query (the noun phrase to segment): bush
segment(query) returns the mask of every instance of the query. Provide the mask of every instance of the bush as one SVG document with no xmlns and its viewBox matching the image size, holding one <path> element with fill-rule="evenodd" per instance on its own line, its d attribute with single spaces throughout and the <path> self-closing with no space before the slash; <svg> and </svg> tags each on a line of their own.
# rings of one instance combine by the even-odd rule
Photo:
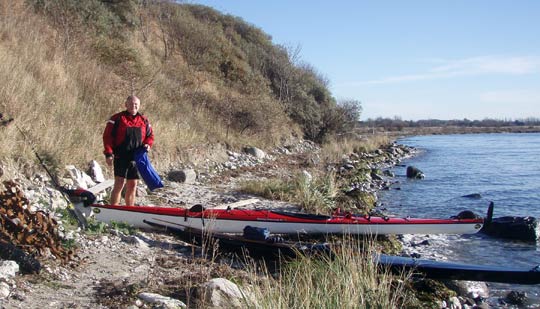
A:
<svg viewBox="0 0 540 309">
<path fill-rule="evenodd" d="M 118 0 L 114 1 L 96 0 L 87 0 L 83 1 L 75 0 L 29 0 L 36 10 L 44 13 L 50 17 L 57 25 L 73 27 L 77 25 L 92 29 L 98 35 L 121 37 L 125 38 L 123 31 L 125 28 L 132 29 L 138 24 L 137 9 L 139 5 L 139 1 L 135 0 Z"/>
<path fill-rule="evenodd" d="M 355 128 L 360 116 L 361 108 L 360 102 L 353 100 L 347 100 L 349 101 L 344 101 L 335 106 L 331 105 L 323 109 L 322 123 L 317 134 L 314 138 L 317 141 L 321 143 L 326 141 L 329 136 L 342 135 L 346 133 L 350 133 Z"/>
</svg>

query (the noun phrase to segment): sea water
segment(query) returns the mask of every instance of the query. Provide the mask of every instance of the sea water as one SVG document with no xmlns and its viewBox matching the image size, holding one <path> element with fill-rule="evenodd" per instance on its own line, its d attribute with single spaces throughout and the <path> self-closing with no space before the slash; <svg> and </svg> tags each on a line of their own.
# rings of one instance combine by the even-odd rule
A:
<svg viewBox="0 0 540 309">
<path fill-rule="evenodd" d="M 522 134 L 478 134 L 418 136 L 399 139 L 398 143 L 415 147 L 419 150 L 418 155 L 404 161 L 393 169 L 396 176 L 391 190 L 380 192 L 379 201 L 388 212 L 399 216 L 447 218 L 464 210 L 471 210 L 485 217 L 489 202 L 494 202 L 494 218 L 505 216 L 533 216 L 540 219 L 540 133 L 524 133 Z M 408 247 L 409 252 L 416 252 L 427 258 L 485 265 L 532 268 L 540 263 L 540 241 L 532 242 L 498 239 L 479 234 L 472 235 L 404 236 L 403 241 Z M 515 285 L 495 283 L 488 283 L 491 293 L 489 303 L 498 308 L 498 299 L 504 297 L 510 290 L 526 292 L 530 302 L 527 307 L 540 308 L 540 285 Z M 406 179 L 406 167 L 410 165 L 415 166 L 426 174 L 424 179 Z M 464 195 L 478 194 L 475 199 Z"/>
</svg>

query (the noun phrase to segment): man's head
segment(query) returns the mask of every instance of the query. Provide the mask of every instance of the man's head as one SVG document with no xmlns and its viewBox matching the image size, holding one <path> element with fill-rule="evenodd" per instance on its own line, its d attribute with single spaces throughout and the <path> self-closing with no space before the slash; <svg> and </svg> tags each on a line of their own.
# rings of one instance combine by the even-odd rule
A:
<svg viewBox="0 0 540 309">
<path fill-rule="evenodd" d="M 126 108 L 129 113 L 133 115 L 137 114 L 138 111 L 140 107 L 140 99 L 137 97 L 133 95 L 131 95 L 127 97 L 125 104 Z"/>
</svg>

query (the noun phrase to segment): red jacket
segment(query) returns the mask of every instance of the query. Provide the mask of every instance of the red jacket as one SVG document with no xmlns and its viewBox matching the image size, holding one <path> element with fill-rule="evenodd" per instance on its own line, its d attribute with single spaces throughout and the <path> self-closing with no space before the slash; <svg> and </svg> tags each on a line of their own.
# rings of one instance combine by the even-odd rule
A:
<svg viewBox="0 0 540 309">
<path fill-rule="evenodd" d="M 105 156 L 115 155 L 115 157 L 127 157 L 131 160 L 134 150 L 146 144 L 152 146 L 154 141 L 154 137 L 152 128 L 146 116 L 139 113 L 135 115 L 130 115 L 127 111 L 123 111 L 112 116 L 107 122 L 105 130 L 103 134 L 104 152 Z"/>
</svg>

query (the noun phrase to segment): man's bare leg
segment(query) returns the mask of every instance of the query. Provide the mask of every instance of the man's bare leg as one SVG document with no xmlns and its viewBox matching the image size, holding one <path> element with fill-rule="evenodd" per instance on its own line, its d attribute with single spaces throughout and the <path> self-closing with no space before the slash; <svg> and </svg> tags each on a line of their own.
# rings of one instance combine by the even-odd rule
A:
<svg viewBox="0 0 540 309">
<path fill-rule="evenodd" d="M 125 199 L 126 205 L 131 206 L 135 205 L 136 191 L 137 183 L 137 179 L 128 179 L 126 184 L 126 188 Z"/>
<path fill-rule="evenodd" d="M 120 205 L 121 197 L 122 190 L 124 186 L 125 178 L 117 176 L 115 176 L 115 179 L 113 189 L 111 193 L 111 199 L 110 204 L 113 205 Z"/>
</svg>

